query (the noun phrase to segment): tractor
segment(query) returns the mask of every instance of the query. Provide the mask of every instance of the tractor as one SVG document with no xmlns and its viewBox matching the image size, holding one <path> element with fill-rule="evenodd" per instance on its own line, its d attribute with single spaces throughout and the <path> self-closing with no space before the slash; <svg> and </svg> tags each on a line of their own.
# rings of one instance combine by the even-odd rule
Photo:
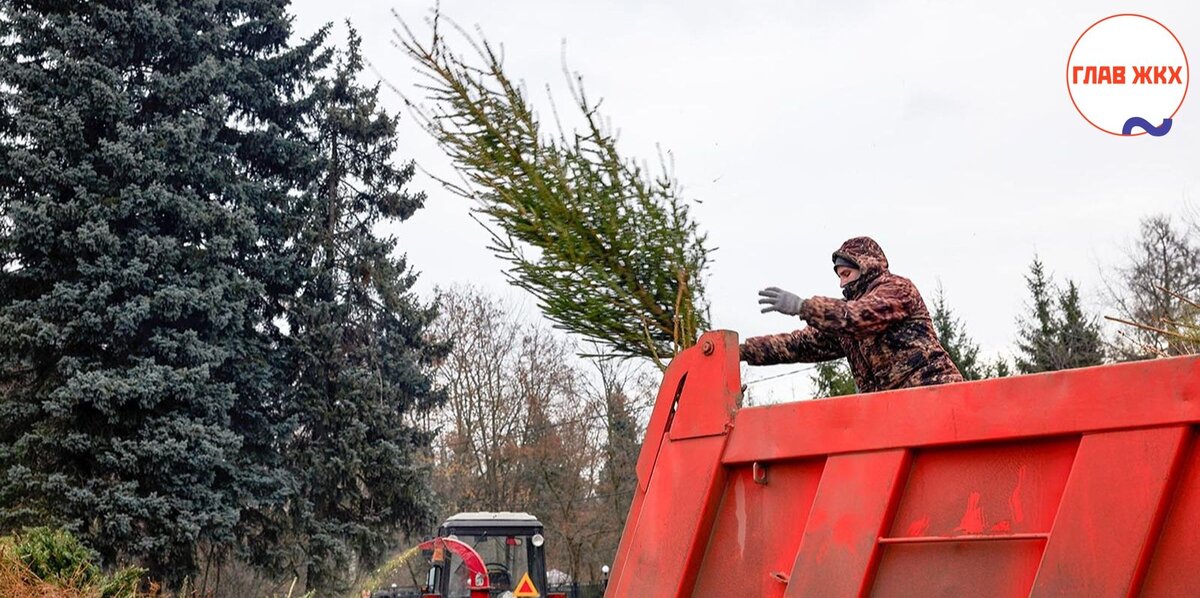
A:
<svg viewBox="0 0 1200 598">
<path fill-rule="evenodd" d="M 565 598 L 565 594 L 548 594 L 543 526 L 534 516 L 524 513 L 502 512 L 467 512 L 451 516 L 441 526 L 436 537 L 423 543 L 418 547 L 429 566 L 427 576 L 419 590 L 392 589 L 377 591 L 371 596 L 380 598 Z"/>
</svg>

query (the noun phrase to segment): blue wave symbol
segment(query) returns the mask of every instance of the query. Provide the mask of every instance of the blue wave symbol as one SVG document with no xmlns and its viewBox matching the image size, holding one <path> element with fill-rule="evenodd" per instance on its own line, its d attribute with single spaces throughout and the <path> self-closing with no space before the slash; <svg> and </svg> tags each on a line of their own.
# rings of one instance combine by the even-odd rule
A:
<svg viewBox="0 0 1200 598">
<path fill-rule="evenodd" d="M 1131 117 L 1124 123 L 1121 134 L 1126 136 L 1131 135 L 1135 127 L 1140 127 L 1147 133 L 1152 136 L 1159 137 L 1166 135 L 1170 130 L 1172 125 L 1172 118 L 1166 118 L 1160 126 L 1156 127 L 1142 117 Z"/>
</svg>

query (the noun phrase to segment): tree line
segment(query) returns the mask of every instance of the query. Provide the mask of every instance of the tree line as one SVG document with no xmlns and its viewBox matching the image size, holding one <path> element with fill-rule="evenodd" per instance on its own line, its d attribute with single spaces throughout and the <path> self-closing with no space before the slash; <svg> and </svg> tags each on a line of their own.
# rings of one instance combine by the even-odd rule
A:
<svg viewBox="0 0 1200 598">
<path fill-rule="evenodd" d="M 380 107 L 377 88 L 358 83 L 363 61 L 355 32 L 342 48 L 329 43 L 331 26 L 295 42 L 286 2 L 273 0 L 49 3 L 14 1 L 0 4 L 0 448 L 0 530 L 52 524 L 81 538 L 107 568 L 137 565 L 165 589 L 211 594 L 265 594 L 264 586 L 231 591 L 232 578 L 300 580 L 299 587 L 327 596 L 347 585 L 347 574 L 392 550 L 398 533 L 423 533 L 434 521 L 424 452 L 433 434 L 411 424 L 410 414 L 440 406 L 447 398 L 428 370 L 449 348 L 429 333 L 436 311 L 413 294 L 414 273 L 378 224 L 405 220 L 423 205 L 424 195 L 407 189 L 414 165 L 397 160 L 396 117 Z"/>
<path fill-rule="evenodd" d="M 109 572 L 138 567 L 169 591 L 215 596 L 346 592 L 404 542 L 427 535 L 439 518 L 463 510 L 529 510 L 546 522 L 550 564 L 581 580 L 594 580 L 612 558 L 635 484 L 641 425 L 660 368 L 708 326 L 705 276 L 713 251 L 667 167 L 659 174 L 620 153 L 609 126 L 574 74 L 571 89 L 583 132 L 547 133 L 522 86 L 511 81 L 493 47 L 434 15 L 422 34 L 402 24 L 397 44 L 424 76 L 427 105 L 414 107 L 416 119 L 451 158 L 464 183 L 441 182 L 474 206 L 513 285 L 531 295 L 554 329 L 520 319 L 509 305 L 468 286 L 442 289 L 433 303 L 414 295 L 415 272 L 380 225 L 405 221 L 424 205 L 425 195 L 409 188 L 415 165 L 402 159 L 396 116 L 381 108 L 379 87 L 360 84 L 364 63 L 357 34 L 335 47 L 329 25 L 296 42 L 286 0 L 131 4 L 112 0 L 62 4 L 13 1 L 0 4 L 0 454 L 0 533 L 51 525 L 79 537 Z M 968 380 L 1197 351 L 1197 219 L 1149 218 L 1109 291 L 1119 334 L 1107 338 L 1072 280 L 1057 281 L 1036 258 L 1026 279 L 1030 298 L 1011 360 L 986 361 L 940 291 L 931 305 L 939 335 Z M 853 392 L 853 384 L 836 362 L 818 366 L 817 387 L 824 396 Z M 447 29 L 463 34 L 466 55 L 447 47 Z"/>
<path fill-rule="evenodd" d="M 49 525 L 81 540 L 105 570 L 144 571 L 146 585 L 183 596 L 345 593 L 401 544 L 427 535 L 439 518 L 459 510 L 529 510 L 546 520 L 552 564 L 592 579 L 612 555 L 633 489 L 639 435 L 640 363 L 664 364 L 708 326 L 703 281 L 710 249 L 673 181 L 620 154 L 595 105 L 573 86 L 588 132 L 549 138 L 485 41 L 466 40 L 481 63 L 470 66 L 446 47 L 436 14 L 430 22 L 433 42 L 423 46 L 405 25 L 399 44 L 428 78 L 431 108 L 413 112 L 473 187 L 457 192 L 474 202 L 514 285 L 534 295 L 545 317 L 587 343 L 594 374 L 582 372 L 575 344 L 548 330 L 517 323 L 494 300 L 469 289 L 450 289 L 428 304 L 411 292 L 417 276 L 380 225 L 405 221 L 424 205 L 425 194 L 408 189 L 415 165 L 398 158 L 397 117 L 381 107 L 378 87 L 359 83 L 365 63 L 352 27 L 343 46 L 331 44 L 331 25 L 296 39 L 285 0 L 135 4 L 108 0 L 63 5 L 16 1 L 0 4 L 0 499 L 0 534 Z"/>
</svg>

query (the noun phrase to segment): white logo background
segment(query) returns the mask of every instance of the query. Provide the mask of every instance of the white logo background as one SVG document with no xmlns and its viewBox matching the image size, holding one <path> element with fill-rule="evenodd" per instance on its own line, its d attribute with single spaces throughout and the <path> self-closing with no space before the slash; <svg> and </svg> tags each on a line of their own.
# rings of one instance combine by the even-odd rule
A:
<svg viewBox="0 0 1200 598">
<path fill-rule="evenodd" d="M 1130 117 L 1141 117 L 1157 128 L 1167 118 L 1173 118 L 1185 95 L 1189 76 L 1185 52 L 1173 34 L 1165 27 L 1152 19 L 1138 15 L 1123 14 L 1106 18 L 1093 25 L 1079 38 L 1068 59 L 1067 80 L 1069 93 L 1078 111 L 1094 126 L 1120 136 L 1124 124 Z M 1136 76 L 1135 67 L 1183 66 L 1178 83 L 1156 83 L 1152 74 L 1149 82 L 1134 83 Z M 1125 67 L 1124 84 L 1096 83 L 1094 79 L 1084 84 L 1086 67 Z M 1142 129 L 1136 129 L 1133 134 L 1143 134 Z M 1076 72 L 1076 66 L 1085 68 Z"/>
</svg>

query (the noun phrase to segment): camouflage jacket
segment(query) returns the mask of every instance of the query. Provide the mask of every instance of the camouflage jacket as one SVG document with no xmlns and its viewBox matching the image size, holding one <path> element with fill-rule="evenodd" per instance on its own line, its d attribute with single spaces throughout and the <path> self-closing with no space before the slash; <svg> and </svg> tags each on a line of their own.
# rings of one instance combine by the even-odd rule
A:
<svg viewBox="0 0 1200 598">
<path fill-rule="evenodd" d="M 920 294 L 912 282 L 889 271 L 886 256 L 876 242 L 866 237 L 858 237 L 845 242 L 833 256 L 846 258 L 860 266 L 860 278 L 843 288 L 844 300 L 825 297 L 813 297 L 803 302 L 799 315 L 809 326 L 793 332 L 749 338 L 741 347 L 741 358 L 751 365 L 770 365 L 784 363 L 825 361 L 843 357 L 847 358 L 860 393 L 963 381 L 962 376 L 938 340 L 930 315 Z"/>
</svg>

